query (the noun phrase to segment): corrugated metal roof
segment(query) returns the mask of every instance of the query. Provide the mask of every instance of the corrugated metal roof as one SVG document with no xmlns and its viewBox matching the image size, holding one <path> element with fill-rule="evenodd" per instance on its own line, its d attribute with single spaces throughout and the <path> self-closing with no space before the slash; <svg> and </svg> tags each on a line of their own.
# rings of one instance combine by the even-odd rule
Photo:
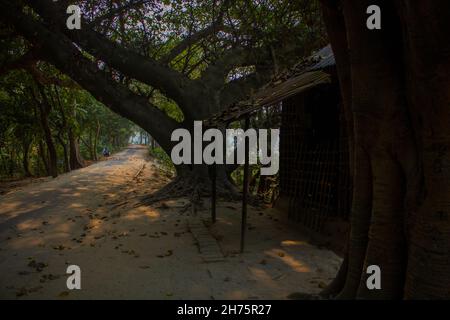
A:
<svg viewBox="0 0 450 320">
<path fill-rule="evenodd" d="M 220 123 L 232 122 L 240 119 L 245 115 L 253 112 L 265 106 L 273 105 L 287 98 L 316 86 L 320 84 L 329 83 L 331 79 L 328 73 L 321 71 L 310 71 L 284 81 L 273 87 L 269 87 L 259 91 L 248 100 L 242 101 L 235 104 L 223 112 L 215 115 L 205 121 L 205 126 L 214 126 Z"/>
<path fill-rule="evenodd" d="M 281 74 L 264 86 L 247 100 L 236 103 L 221 113 L 214 115 L 210 118 L 204 121 L 206 126 L 216 126 L 220 123 L 224 123 L 238 120 L 245 115 L 253 112 L 263 107 L 275 104 L 291 96 L 309 89 L 320 84 L 328 83 L 332 80 L 330 76 L 325 70 L 331 67 L 335 66 L 335 60 L 330 44 L 306 59 L 302 60 L 289 70 Z"/>
<path fill-rule="evenodd" d="M 331 46 L 332 45 L 328 45 L 320 50 L 314 55 L 312 56 L 319 60 L 316 64 L 312 66 L 310 70 L 319 70 L 324 69 L 335 66 L 336 62 L 334 56 Z"/>
<path fill-rule="evenodd" d="M 302 59 L 298 62 L 290 69 L 276 76 L 271 82 L 276 82 L 280 80 L 286 80 L 304 72 L 315 70 L 320 70 L 327 69 L 331 67 L 335 66 L 335 62 L 334 55 L 332 50 L 331 45 L 327 45 L 327 46 L 321 49 L 314 53 L 310 56 L 306 58 Z"/>
</svg>

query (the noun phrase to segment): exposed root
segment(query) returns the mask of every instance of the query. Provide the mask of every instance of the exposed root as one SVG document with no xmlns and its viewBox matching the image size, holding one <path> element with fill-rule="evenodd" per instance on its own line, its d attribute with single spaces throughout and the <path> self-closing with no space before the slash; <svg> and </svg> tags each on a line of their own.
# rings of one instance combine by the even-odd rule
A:
<svg viewBox="0 0 450 320">
<path fill-rule="evenodd" d="M 144 196 L 136 206 L 147 205 L 151 205 L 161 201 L 180 198 L 188 198 L 190 203 L 181 209 L 183 212 L 193 207 L 195 211 L 203 206 L 203 197 L 211 197 L 212 193 L 212 184 L 209 178 L 199 177 L 193 175 L 188 176 L 178 177 L 161 189 L 150 195 Z M 222 180 L 217 180 L 216 185 L 216 194 L 218 199 L 221 198 L 230 201 L 234 201 L 242 198 L 241 194 L 231 182 Z"/>
<path fill-rule="evenodd" d="M 348 255 L 346 254 L 344 259 L 336 276 L 330 284 L 321 292 L 319 294 L 322 298 L 327 299 L 332 299 L 336 298 L 343 288 L 344 287 L 347 274 L 348 270 Z"/>
</svg>

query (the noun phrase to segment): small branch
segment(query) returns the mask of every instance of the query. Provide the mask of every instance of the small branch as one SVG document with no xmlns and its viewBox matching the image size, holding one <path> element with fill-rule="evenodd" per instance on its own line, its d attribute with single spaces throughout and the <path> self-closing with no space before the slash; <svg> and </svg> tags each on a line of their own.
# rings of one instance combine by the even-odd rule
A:
<svg viewBox="0 0 450 320">
<path fill-rule="evenodd" d="M 170 68 L 158 61 L 142 55 L 117 43 L 112 41 L 103 35 L 91 29 L 85 28 L 78 30 L 70 30 L 65 27 L 65 8 L 60 6 L 58 2 L 53 3 L 42 0 L 30 1 L 30 6 L 46 19 L 57 24 L 60 28 L 52 33 L 58 33 L 58 30 L 82 48 L 99 59 L 106 62 L 109 66 L 122 72 L 130 77 L 156 88 L 175 101 L 181 104 L 183 103 L 185 96 L 183 89 L 189 85 L 194 85 L 193 81 L 179 72 Z M 56 12 L 53 16 L 48 14 L 52 12 Z"/>
<path fill-rule="evenodd" d="M 139 0 L 135 2 L 132 1 L 120 7 L 115 8 L 104 14 L 94 19 L 94 20 L 87 24 L 87 27 L 92 29 L 95 26 L 99 24 L 105 20 L 112 18 L 126 10 L 132 9 L 140 5 L 146 5 L 144 4 L 151 2 L 147 0 Z"/>
<path fill-rule="evenodd" d="M 229 0 L 225 0 L 223 5 L 216 20 L 209 26 L 204 29 L 197 32 L 198 33 L 191 34 L 183 40 L 177 45 L 165 56 L 160 60 L 165 63 L 169 63 L 186 49 L 199 41 L 220 31 L 225 27 L 223 24 L 223 17 L 229 6 L 230 2 Z"/>
<path fill-rule="evenodd" d="M 186 49 L 201 40 L 221 30 L 221 25 L 217 24 L 214 24 L 196 33 L 189 36 L 184 39 L 177 45 L 165 56 L 160 59 L 163 63 L 169 63 Z"/>
<path fill-rule="evenodd" d="M 133 179 L 134 180 L 139 176 L 145 167 L 145 163 L 143 163 L 140 168 L 134 176 Z"/>
</svg>

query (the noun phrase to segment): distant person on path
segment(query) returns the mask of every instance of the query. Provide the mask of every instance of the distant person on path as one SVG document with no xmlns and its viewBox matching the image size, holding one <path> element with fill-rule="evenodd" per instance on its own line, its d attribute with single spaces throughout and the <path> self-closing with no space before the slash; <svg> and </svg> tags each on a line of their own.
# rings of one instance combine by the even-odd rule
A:
<svg viewBox="0 0 450 320">
<path fill-rule="evenodd" d="M 102 153 L 104 157 L 109 157 L 110 155 L 110 153 L 107 147 L 104 147 Z"/>
</svg>

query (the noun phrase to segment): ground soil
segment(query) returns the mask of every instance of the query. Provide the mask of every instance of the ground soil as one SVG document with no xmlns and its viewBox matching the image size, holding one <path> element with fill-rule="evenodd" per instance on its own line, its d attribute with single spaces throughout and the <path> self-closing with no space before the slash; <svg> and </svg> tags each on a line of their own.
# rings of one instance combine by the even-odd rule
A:
<svg viewBox="0 0 450 320">
<path fill-rule="evenodd" d="M 240 203 L 218 201 L 217 221 L 213 226 L 210 222 L 208 200 L 204 200 L 204 207 L 195 218 L 204 222 L 213 239 L 217 242 L 224 257 L 223 261 L 205 263 L 199 251 L 199 244 L 190 232 L 189 223 L 192 213 L 182 209 L 186 203 L 185 199 L 161 202 L 150 206 L 139 206 L 142 196 L 157 191 L 171 180 L 148 155 L 146 147 L 131 146 L 106 160 L 52 179 L 45 179 L 27 185 L 0 196 L 0 298 L 5 299 L 287 299 L 294 292 L 316 294 L 334 277 L 341 261 L 333 252 L 310 244 L 297 228 L 282 219 L 275 209 L 248 208 L 249 222 L 244 253 L 239 253 L 240 221 Z M 73 263 L 81 268 L 81 290 L 68 290 L 66 268 Z"/>
</svg>

